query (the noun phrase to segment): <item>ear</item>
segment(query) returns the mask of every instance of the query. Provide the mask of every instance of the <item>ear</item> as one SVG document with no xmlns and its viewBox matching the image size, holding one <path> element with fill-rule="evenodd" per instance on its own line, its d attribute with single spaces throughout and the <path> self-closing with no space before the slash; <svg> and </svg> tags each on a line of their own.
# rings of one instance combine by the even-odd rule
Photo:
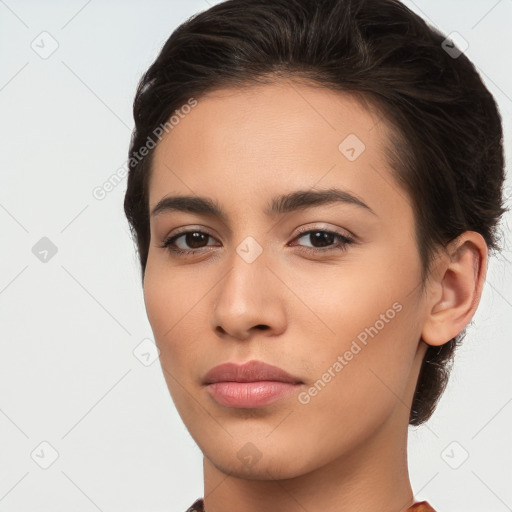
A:
<svg viewBox="0 0 512 512">
<path fill-rule="evenodd" d="M 487 271 L 488 253 L 488 247 L 483 237 L 478 232 L 466 231 L 450 243 L 446 248 L 446 253 L 440 257 L 431 273 L 426 301 L 426 314 L 422 331 L 422 340 L 429 345 L 439 346 L 449 341 L 460 333 L 471 320 L 479 304 Z"/>
</svg>

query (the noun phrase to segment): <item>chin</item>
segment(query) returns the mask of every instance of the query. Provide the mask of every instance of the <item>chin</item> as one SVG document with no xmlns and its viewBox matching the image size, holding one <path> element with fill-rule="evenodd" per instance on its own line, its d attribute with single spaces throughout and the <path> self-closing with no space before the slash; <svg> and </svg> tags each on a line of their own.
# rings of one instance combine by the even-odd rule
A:
<svg viewBox="0 0 512 512">
<path fill-rule="evenodd" d="M 302 445 L 298 451 L 296 442 L 290 442 L 288 447 L 285 443 L 275 444 L 270 444 L 263 439 L 259 442 L 249 440 L 245 442 L 235 440 L 230 448 L 218 444 L 211 449 L 201 449 L 206 459 L 224 474 L 228 474 L 232 477 L 250 480 L 270 480 L 275 479 L 279 480 L 295 478 L 314 469 L 315 464 Z M 322 461 L 318 460 L 317 464 L 320 468 Z"/>
</svg>

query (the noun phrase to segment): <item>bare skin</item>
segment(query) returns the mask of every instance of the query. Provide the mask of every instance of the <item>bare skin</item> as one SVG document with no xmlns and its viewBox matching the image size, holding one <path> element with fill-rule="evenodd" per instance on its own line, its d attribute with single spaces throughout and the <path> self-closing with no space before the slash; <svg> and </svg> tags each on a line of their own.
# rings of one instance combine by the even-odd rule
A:
<svg viewBox="0 0 512 512">
<path fill-rule="evenodd" d="M 466 231 L 436 258 L 434 270 L 423 292 L 420 285 L 420 260 L 414 237 L 414 218 L 409 198 L 393 178 L 384 155 L 388 132 L 387 124 L 349 95 L 283 80 L 272 85 L 216 91 L 198 100 L 198 105 L 163 138 L 155 150 L 149 196 L 150 212 L 163 197 L 179 195 L 204 196 L 216 201 L 226 213 L 226 222 L 210 214 L 170 210 L 151 217 L 151 239 L 144 286 L 146 311 L 155 336 L 167 385 L 181 418 L 204 455 L 205 508 L 207 512 L 297 512 L 403 512 L 415 502 L 407 468 L 407 439 L 409 412 L 426 344 L 442 345 L 458 334 L 470 321 L 478 306 L 487 268 L 487 245 L 480 234 Z M 296 392 L 260 409 L 238 409 L 218 404 L 201 384 L 206 371 L 226 361 L 241 363 L 255 359 L 280 367 L 304 381 Z M 318 191 L 333 187 L 349 191 L 373 210 L 342 202 L 318 205 L 273 216 L 264 213 L 272 197 L 298 190 Z M 202 244 L 182 235 L 173 246 L 197 253 L 183 256 L 160 246 L 177 231 L 203 232 Z M 338 146 L 351 133 L 365 143 L 365 150 L 351 162 Z M 303 227 L 320 232 L 333 231 L 354 240 L 342 248 L 337 236 L 320 243 L 296 230 Z M 254 252 L 256 245 L 246 245 L 251 236 L 263 251 L 250 263 L 237 252 L 239 246 Z M 363 345 L 360 341 L 372 326 L 374 330 Z M 348 355 L 355 340 L 361 351 Z M 319 379 L 324 379 L 316 393 L 311 390 Z M 333 368 L 340 355 L 344 364 Z"/>
</svg>

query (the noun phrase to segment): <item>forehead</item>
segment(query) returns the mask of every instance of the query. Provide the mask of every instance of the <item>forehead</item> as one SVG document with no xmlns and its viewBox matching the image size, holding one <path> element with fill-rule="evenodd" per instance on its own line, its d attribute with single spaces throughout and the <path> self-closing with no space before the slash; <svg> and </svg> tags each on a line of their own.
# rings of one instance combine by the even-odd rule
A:
<svg viewBox="0 0 512 512">
<path fill-rule="evenodd" d="M 238 89 L 221 89 L 197 99 L 197 105 L 179 119 L 179 123 L 166 133 L 155 149 L 149 191 L 150 211 L 166 195 L 184 194 L 214 197 L 228 209 L 233 200 L 254 206 L 261 203 L 261 210 L 268 206 L 268 197 L 298 189 L 342 188 L 367 199 L 375 211 L 392 201 L 407 199 L 391 176 L 385 154 L 388 144 L 388 125 L 377 110 L 364 105 L 354 96 L 349 94 L 287 81 Z"/>
</svg>

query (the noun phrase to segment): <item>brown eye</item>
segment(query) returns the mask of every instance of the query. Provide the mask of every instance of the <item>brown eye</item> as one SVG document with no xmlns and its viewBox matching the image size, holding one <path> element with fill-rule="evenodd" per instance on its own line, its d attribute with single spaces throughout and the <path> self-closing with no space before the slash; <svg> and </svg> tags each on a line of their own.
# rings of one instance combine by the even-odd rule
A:
<svg viewBox="0 0 512 512">
<path fill-rule="evenodd" d="M 325 252 L 333 250 L 342 250 L 346 249 L 346 246 L 354 242 L 352 239 L 340 233 L 328 230 L 315 229 L 311 229 L 306 231 L 302 231 L 299 236 L 294 239 L 297 240 L 303 238 L 310 241 L 311 246 L 304 248 L 308 251 L 317 252 Z"/>
<path fill-rule="evenodd" d="M 310 247 L 300 245 L 302 249 L 311 252 L 328 252 L 334 250 L 345 250 L 346 246 L 353 243 L 353 239 L 334 231 L 317 229 L 303 230 L 295 239 L 296 240 L 303 238 L 310 241 Z M 196 230 L 191 230 L 174 235 L 165 240 L 161 247 L 166 249 L 171 253 L 175 254 L 190 255 L 199 252 L 204 248 L 212 245 L 208 243 L 208 239 L 213 239 L 212 235 Z M 178 243 L 181 238 L 182 240 Z"/>
<path fill-rule="evenodd" d="M 171 253 L 186 254 L 192 254 L 203 248 L 208 246 L 207 242 L 209 238 L 213 238 L 209 234 L 196 230 L 194 231 L 185 231 L 171 237 L 166 240 L 161 247 L 168 249 Z M 181 239 L 184 239 L 178 244 L 177 241 Z M 179 244 L 180 244 L 186 246 L 181 248 Z"/>
</svg>

